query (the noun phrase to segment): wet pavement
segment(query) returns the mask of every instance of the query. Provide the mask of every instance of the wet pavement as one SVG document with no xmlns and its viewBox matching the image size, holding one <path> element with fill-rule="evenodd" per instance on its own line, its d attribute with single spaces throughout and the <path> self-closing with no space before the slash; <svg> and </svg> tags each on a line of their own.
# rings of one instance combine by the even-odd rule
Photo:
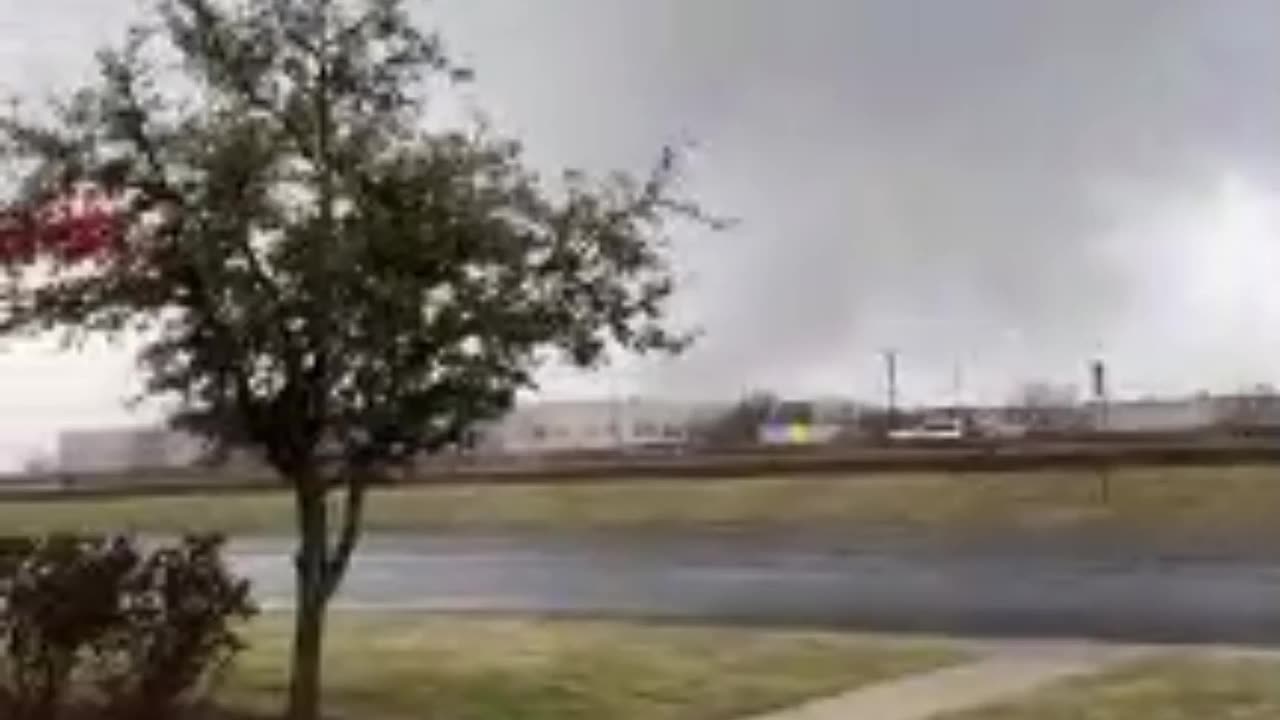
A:
<svg viewBox="0 0 1280 720">
<path fill-rule="evenodd" d="M 1004 537 L 956 545 L 905 538 L 847 538 L 751 535 L 619 535 L 574 537 L 376 536 L 365 541 L 337 601 L 349 607 L 625 616 L 844 627 L 869 630 L 938 632 L 962 635 L 1095 637 L 1140 642 L 1206 642 L 1280 645 L 1280 549 L 1138 546 L 1093 538 Z M 232 548 L 236 567 L 255 581 L 257 595 L 267 606 L 288 604 L 292 586 L 288 541 L 240 540 Z"/>
</svg>

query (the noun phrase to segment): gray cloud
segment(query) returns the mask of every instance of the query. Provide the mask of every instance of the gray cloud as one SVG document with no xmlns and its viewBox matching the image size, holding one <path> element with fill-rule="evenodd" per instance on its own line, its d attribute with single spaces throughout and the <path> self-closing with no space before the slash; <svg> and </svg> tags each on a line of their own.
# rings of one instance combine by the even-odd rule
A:
<svg viewBox="0 0 1280 720">
<path fill-rule="evenodd" d="M 1013 374 L 1072 374 L 1096 351 L 1116 348 L 1133 374 L 1201 375 L 1209 385 L 1263 368 L 1157 368 L 1161 359 L 1136 355 L 1131 308 L 1160 312 L 1142 292 L 1165 266 L 1116 251 L 1117 223 L 1130 222 L 1097 196 L 1112 183 L 1123 183 L 1155 197 L 1208 185 L 1223 172 L 1268 179 L 1276 164 L 1278 53 L 1268 31 L 1280 22 L 1280 5 L 1273 2 L 978 0 L 962 3 L 890 0 L 777 2 L 744 0 L 636 3 L 563 0 L 512 13 L 509 3 L 443 3 L 445 27 L 479 62 L 481 85 L 548 155 L 591 161 L 636 162 L 640 152 L 673 135 L 689 132 L 703 141 L 696 185 L 706 198 L 745 220 L 737 234 L 698 242 L 686 255 L 699 280 L 688 304 L 710 331 L 700 350 L 656 379 L 664 387 L 706 388 L 722 379 L 729 384 L 826 382 L 889 343 L 919 354 L 918 373 L 937 386 L 957 355 L 969 357 L 993 388 Z M 1251 338 L 1226 339 L 1246 348 Z"/>
</svg>

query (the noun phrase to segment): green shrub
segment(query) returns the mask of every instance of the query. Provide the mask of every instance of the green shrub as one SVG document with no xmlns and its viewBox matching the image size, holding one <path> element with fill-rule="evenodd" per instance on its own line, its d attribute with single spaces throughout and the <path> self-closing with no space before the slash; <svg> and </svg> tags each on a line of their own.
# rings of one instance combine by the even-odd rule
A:
<svg viewBox="0 0 1280 720">
<path fill-rule="evenodd" d="M 205 697 L 214 687 L 222 672 L 244 645 L 234 628 L 257 612 L 250 598 L 249 582 L 233 577 L 222 559 L 223 538 L 216 536 L 189 536 L 177 547 L 163 548 L 151 554 L 125 579 L 123 623 L 96 645 L 101 667 L 96 680 L 114 717 L 151 720 L 173 717 L 178 709 Z"/>
<path fill-rule="evenodd" d="M 233 626 L 254 614 L 247 583 L 234 577 L 223 563 L 221 537 L 188 537 L 175 546 L 143 552 L 132 538 L 55 535 L 44 538 L 0 538 L 0 716 L 17 720 L 52 720 L 71 705 L 91 716 L 159 720 L 176 716 L 181 708 L 202 696 L 242 644 Z"/>
<path fill-rule="evenodd" d="M 11 573 L 2 585 L 3 611 L 0 615 L 0 628 L 3 632 L 4 685 L 7 716 L 23 720 L 45 720 L 55 717 L 68 692 L 70 681 L 93 643 L 122 626 L 121 608 L 125 578 L 136 568 L 139 558 L 133 544 L 122 538 L 109 539 L 56 535 L 31 544 L 30 552 L 20 560 L 11 557 Z"/>
</svg>

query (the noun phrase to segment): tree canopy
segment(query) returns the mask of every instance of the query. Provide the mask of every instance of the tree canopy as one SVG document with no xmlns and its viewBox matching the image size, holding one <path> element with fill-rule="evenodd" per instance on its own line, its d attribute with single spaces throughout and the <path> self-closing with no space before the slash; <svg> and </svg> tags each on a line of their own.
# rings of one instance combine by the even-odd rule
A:
<svg viewBox="0 0 1280 720">
<path fill-rule="evenodd" d="M 581 366 L 597 364 L 611 346 L 645 351 L 679 349 L 688 336 L 670 333 L 660 320 L 673 286 L 663 231 L 672 215 L 700 217 L 697 208 L 673 195 L 678 156 L 666 149 L 650 175 L 640 180 L 618 173 L 599 183 L 576 171 L 546 184 L 522 161 L 519 144 L 481 127 L 442 131 L 426 127 L 431 79 L 470 77 L 446 56 L 438 39 L 414 29 L 399 2 L 371 1 L 358 13 L 337 2 L 168 0 L 160 4 L 159 24 L 133 33 L 125 47 L 100 54 L 101 81 L 62 102 L 52 123 L 11 115 L 1 125 L 10 166 L 24 169 L 0 247 L 11 271 L 0 302 L 2 329 L 141 330 L 150 391 L 182 400 L 181 422 L 221 440 L 260 446 L 274 465 L 291 474 L 322 445 L 352 465 L 396 460 L 455 441 L 466 427 L 503 410 L 553 350 Z M 87 194 L 93 201 L 66 212 L 67 197 Z M 44 249 L 49 262 L 33 262 L 33 248 Z"/>
<path fill-rule="evenodd" d="M 98 81 L 62 98 L 47 114 L 19 107 L 0 117 L 0 158 L 15 182 L 0 206 L 0 334 L 61 330 L 77 337 L 95 333 L 136 333 L 148 394 L 177 400 L 174 421 L 223 445 L 255 448 L 295 489 L 298 511 L 298 616 L 290 715 L 301 720 L 316 718 L 324 608 L 341 581 L 359 535 L 365 486 L 387 467 L 457 443 L 474 423 L 500 415 L 553 356 L 590 368 L 614 351 L 678 351 L 691 339 L 665 322 L 666 305 L 675 288 L 667 237 L 673 220 L 716 223 L 678 194 L 679 155 L 666 148 L 645 177 L 616 172 L 600 180 L 571 170 L 547 182 L 524 161 L 519 144 L 482 125 L 449 129 L 429 123 L 433 92 L 472 75 L 449 58 L 437 36 L 418 31 L 400 0 L 158 0 L 151 23 L 133 30 L 123 46 L 100 53 Z M 346 489 L 342 515 L 331 517 L 328 496 L 335 487 Z"/>
</svg>

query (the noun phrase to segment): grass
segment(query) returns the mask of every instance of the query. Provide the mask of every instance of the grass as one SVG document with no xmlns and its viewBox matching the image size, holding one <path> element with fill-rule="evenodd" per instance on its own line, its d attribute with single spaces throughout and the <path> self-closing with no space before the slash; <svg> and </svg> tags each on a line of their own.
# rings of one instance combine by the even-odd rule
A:
<svg viewBox="0 0 1280 720">
<path fill-rule="evenodd" d="M 1065 683 L 1005 705 L 944 716 L 936 720 L 1272 720 L 1280 717 L 1280 663 L 1260 660 L 1200 660 L 1172 658 L 1145 662 L 1110 673 Z"/>
<path fill-rule="evenodd" d="M 569 621 L 464 618 L 416 615 L 337 615 L 330 630 L 325 682 L 327 707 L 338 717 L 377 720 L 428 717 L 445 720 L 729 720 L 857 686 L 964 660 L 958 651 L 923 640 L 888 641 L 846 634 Z M 252 633 L 252 650 L 243 657 L 230 679 L 226 694 L 235 708 L 259 713 L 278 708 L 285 689 L 288 628 L 285 617 L 271 616 L 258 622 Z"/>
<path fill-rule="evenodd" d="M 734 480 L 645 480 L 565 484 L 405 487 L 378 492 L 367 506 L 370 531 L 641 529 L 645 528 L 793 526 L 848 529 L 884 527 L 957 531 L 1052 528 L 1123 529 L 1127 532 L 1217 532 L 1277 534 L 1280 527 L 1280 466 L 1234 467 L 1127 468 L 1113 471 L 1108 499 L 1103 500 L 1097 474 L 1074 470 L 1009 473 L 911 473 L 813 477 L 780 477 Z M 258 491 L 215 495 L 0 501 L 0 525 L 7 532 L 36 532 L 52 530 L 129 530 L 162 534 L 195 528 L 264 535 L 292 530 L 292 503 L 286 493 Z"/>
</svg>

